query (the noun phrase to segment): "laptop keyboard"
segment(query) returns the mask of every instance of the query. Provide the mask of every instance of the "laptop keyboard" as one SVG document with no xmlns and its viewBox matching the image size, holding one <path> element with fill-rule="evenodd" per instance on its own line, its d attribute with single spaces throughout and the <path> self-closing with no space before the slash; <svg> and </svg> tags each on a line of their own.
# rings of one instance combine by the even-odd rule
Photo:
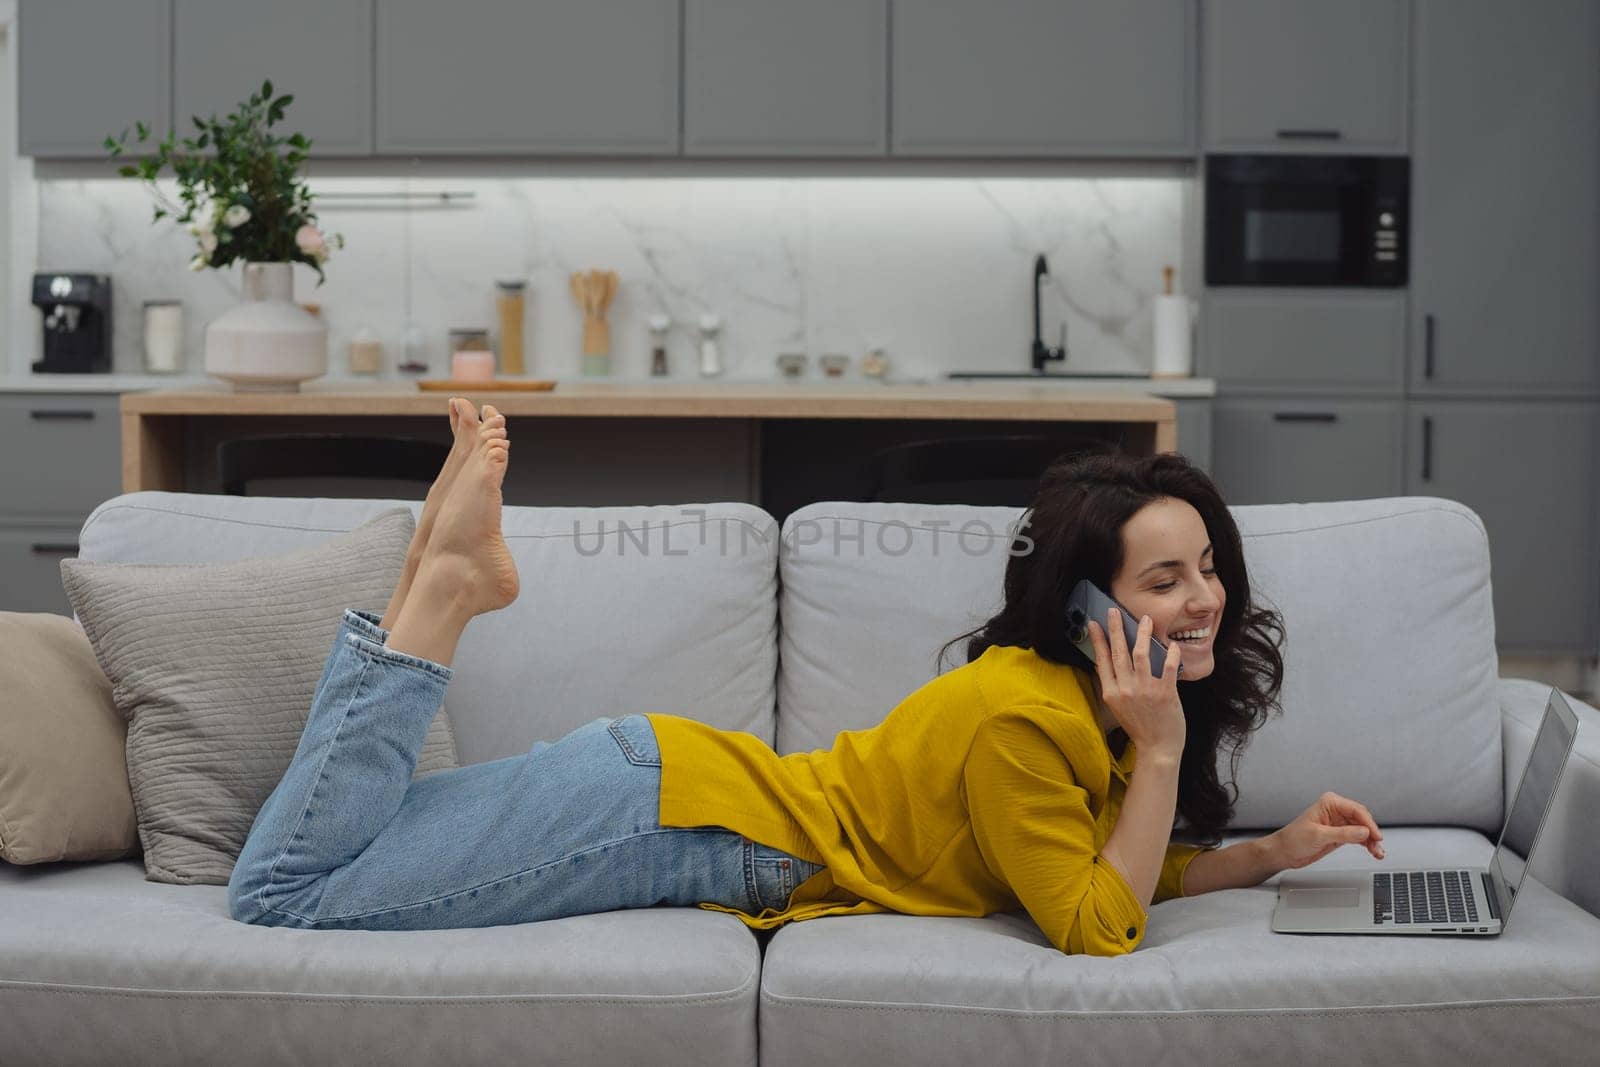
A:
<svg viewBox="0 0 1600 1067">
<path fill-rule="evenodd" d="M 1373 874 L 1374 924 L 1429 924 L 1445 922 L 1463 923 L 1479 921 L 1471 888 L 1471 871 L 1433 870 L 1401 873 L 1384 872 Z"/>
</svg>

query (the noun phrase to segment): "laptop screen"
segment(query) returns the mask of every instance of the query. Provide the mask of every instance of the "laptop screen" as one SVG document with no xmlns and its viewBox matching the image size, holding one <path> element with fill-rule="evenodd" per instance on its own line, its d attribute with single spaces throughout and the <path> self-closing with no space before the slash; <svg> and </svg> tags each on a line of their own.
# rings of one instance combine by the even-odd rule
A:
<svg viewBox="0 0 1600 1067">
<path fill-rule="evenodd" d="M 1498 843 L 1493 862 L 1500 883 L 1505 886 L 1510 898 L 1502 903 L 1507 916 L 1524 876 L 1527 863 L 1575 737 L 1576 717 L 1557 690 L 1553 689 Z"/>
</svg>

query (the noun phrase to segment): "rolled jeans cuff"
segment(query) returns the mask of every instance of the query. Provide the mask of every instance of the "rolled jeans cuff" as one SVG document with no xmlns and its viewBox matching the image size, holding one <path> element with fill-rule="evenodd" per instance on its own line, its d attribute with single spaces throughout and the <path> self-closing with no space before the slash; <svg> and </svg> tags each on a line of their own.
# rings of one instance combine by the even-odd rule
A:
<svg viewBox="0 0 1600 1067">
<path fill-rule="evenodd" d="M 356 633 L 378 644 L 386 644 L 390 632 L 381 626 L 381 616 L 369 611 L 358 609 L 345 609 L 341 625 L 346 631 Z"/>
<path fill-rule="evenodd" d="M 372 613 L 356 609 L 346 609 L 342 621 L 339 640 L 370 658 L 423 671 L 436 677 L 447 683 L 453 676 L 453 669 L 434 661 L 388 648 L 386 642 L 390 632 L 378 625 L 380 618 Z"/>
</svg>

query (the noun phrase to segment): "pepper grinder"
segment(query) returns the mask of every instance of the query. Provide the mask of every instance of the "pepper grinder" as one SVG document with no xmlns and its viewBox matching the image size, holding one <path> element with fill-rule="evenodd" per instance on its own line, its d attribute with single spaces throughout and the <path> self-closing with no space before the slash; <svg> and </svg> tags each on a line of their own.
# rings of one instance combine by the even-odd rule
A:
<svg viewBox="0 0 1600 1067">
<path fill-rule="evenodd" d="M 665 314 L 658 313 L 650 316 L 648 322 L 653 344 L 651 372 L 652 376 L 666 376 L 668 372 L 666 353 L 666 336 L 671 324 L 671 318 Z"/>
<path fill-rule="evenodd" d="M 701 359 L 700 368 L 701 376 L 714 376 L 722 373 L 719 348 L 716 339 L 722 326 L 721 316 L 709 313 L 701 315 L 699 322 Z"/>
</svg>

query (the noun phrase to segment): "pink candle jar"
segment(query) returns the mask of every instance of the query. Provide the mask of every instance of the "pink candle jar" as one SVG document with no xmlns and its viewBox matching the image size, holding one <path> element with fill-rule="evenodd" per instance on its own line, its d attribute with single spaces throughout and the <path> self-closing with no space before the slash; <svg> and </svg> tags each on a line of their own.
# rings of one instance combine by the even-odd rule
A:
<svg viewBox="0 0 1600 1067">
<path fill-rule="evenodd" d="M 494 353 L 487 351 L 457 351 L 452 354 L 452 379 L 458 381 L 493 381 L 495 374 L 495 366 Z"/>
</svg>

